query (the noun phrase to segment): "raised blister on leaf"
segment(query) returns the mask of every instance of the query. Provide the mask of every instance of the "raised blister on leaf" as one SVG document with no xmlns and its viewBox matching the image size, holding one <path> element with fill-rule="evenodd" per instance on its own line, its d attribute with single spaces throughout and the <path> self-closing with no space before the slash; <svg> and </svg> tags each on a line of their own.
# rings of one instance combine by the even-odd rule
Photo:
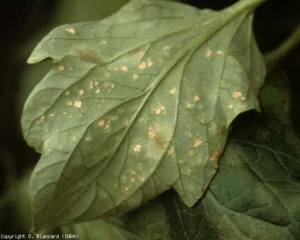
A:
<svg viewBox="0 0 300 240">
<path fill-rule="evenodd" d="M 256 97 L 265 75 L 263 62 L 251 33 L 252 11 L 262 0 L 244 0 L 223 11 L 200 10 L 181 4 L 155 0 L 133 0 L 122 8 L 118 13 L 102 21 L 61 26 L 55 29 L 39 43 L 27 62 L 34 63 L 50 58 L 55 62 L 53 68 L 36 87 L 26 102 L 22 120 L 24 136 L 29 145 L 43 153 L 32 175 L 30 192 L 33 203 L 34 224 L 37 229 L 90 220 L 102 216 L 120 214 L 135 208 L 171 187 L 175 189 L 188 206 L 194 205 L 203 194 L 219 167 L 217 162 L 223 151 L 229 126 L 234 118 L 242 112 L 258 107 Z"/>
</svg>

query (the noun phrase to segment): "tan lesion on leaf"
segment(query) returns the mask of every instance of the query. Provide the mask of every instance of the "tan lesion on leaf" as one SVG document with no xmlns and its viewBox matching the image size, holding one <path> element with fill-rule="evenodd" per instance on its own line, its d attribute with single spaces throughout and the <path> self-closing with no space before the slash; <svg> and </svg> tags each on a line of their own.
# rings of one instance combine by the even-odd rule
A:
<svg viewBox="0 0 300 240">
<path fill-rule="evenodd" d="M 153 62 L 150 57 L 147 61 L 147 66 L 150 67 L 153 65 Z"/>
<path fill-rule="evenodd" d="M 156 135 L 154 130 L 150 127 L 149 129 L 148 127 L 148 137 L 152 139 L 152 138 L 156 137 L 154 136 Z"/>
<path fill-rule="evenodd" d="M 132 175 L 135 175 L 136 173 L 137 172 L 133 169 L 130 170 L 130 171 Z"/>
<path fill-rule="evenodd" d="M 133 74 L 133 78 L 134 80 L 138 79 L 139 75 L 137 74 Z"/>
<path fill-rule="evenodd" d="M 138 68 L 142 70 L 146 68 L 146 62 L 142 61 L 144 62 L 141 62 L 138 66 Z"/>
<path fill-rule="evenodd" d="M 205 55 L 206 57 L 207 58 L 211 56 L 212 54 L 212 50 L 209 48 L 208 48 Z"/>
<path fill-rule="evenodd" d="M 194 101 L 199 101 L 200 100 L 200 96 L 199 95 L 195 95 L 197 96 L 194 96 Z"/>
<path fill-rule="evenodd" d="M 182 165 L 186 162 L 185 161 L 180 159 L 181 160 L 179 160 L 176 162 L 180 165 Z"/>
<path fill-rule="evenodd" d="M 220 152 L 216 151 L 214 152 L 209 156 L 209 160 L 211 161 L 215 161 L 215 160 L 219 159 L 219 158 L 221 154 Z"/>
<path fill-rule="evenodd" d="M 128 70 L 128 67 L 124 65 L 125 66 L 121 66 L 119 67 L 120 69 L 121 70 L 125 72 L 129 71 Z"/>
<path fill-rule="evenodd" d="M 104 119 L 100 119 L 97 124 L 99 126 L 103 126 L 105 124 L 105 120 Z"/>
<path fill-rule="evenodd" d="M 233 109 L 234 105 L 233 104 L 229 104 L 228 107 L 228 109 Z"/>
<path fill-rule="evenodd" d="M 155 114 L 158 115 L 162 113 L 162 111 L 166 110 L 165 109 L 165 106 L 160 104 L 154 109 Z"/>
<path fill-rule="evenodd" d="M 196 139 L 195 139 L 193 147 L 197 147 L 201 145 L 203 141 L 204 140 L 202 140 L 198 138 Z"/>
<path fill-rule="evenodd" d="M 133 151 L 136 152 L 140 152 L 142 147 L 142 145 L 141 144 L 137 144 L 133 147 Z"/>
<path fill-rule="evenodd" d="M 50 114 L 49 112 L 49 117 L 54 117 L 55 115 L 55 113 L 51 112 Z"/>
<path fill-rule="evenodd" d="M 174 88 L 170 90 L 169 93 L 171 94 L 175 94 L 177 90 L 178 89 Z"/>
<path fill-rule="evenodd" d="M 84 90 L 81 89 L 77 91 L 80 96 L 82 96 L 84 94 Z"/>
<path fill-rule="evenodd" d="M 65 95 L 69 95 L 70 93 L 69 89 L 68 91 L 67 89 L 65 92 Z"/>
<path fill-rule="evenodd" d="M 95 94 L 99 94 L 100 92 L 100 88 L 98 88 L 95 90 Z"/>
<path fill-rule="evenodd" d="M 70 106 L 74 103 L 73 102 L 69 100 L 69 101 L 66 102 L 66 105 Z"/>
<path fill-rule="evenodd" d="M 64 71 L 65 69 L 65 65 L 63 64 L 59 64 L 58 67 L 59 72 L 60 71 Z"/>
<path fill-rule="evenodd" d="M 80 100 L 78 100 L 74 102 L 74 107 L 79 108 L 81 107 L 82 103 Z"/>
<path fill-rule="evenodd" d="M 172 155 L 173 154 L 175 150 L 173 146 L 171 146 L 168 150 L 168 155 Z"/>
<path fill-rule="evenodd" d="M 235 92 L 231 95 L 234 99 L 236 99 L 242 97 L 243 93 L 242 95 L 242 92 L 237 91 Z"/>
<path fill-rule="evenodd" d="M 66 31 L 72 34 L 75 34 L 75 32 L 74 28 L 66 28 Z"/>
</svg>

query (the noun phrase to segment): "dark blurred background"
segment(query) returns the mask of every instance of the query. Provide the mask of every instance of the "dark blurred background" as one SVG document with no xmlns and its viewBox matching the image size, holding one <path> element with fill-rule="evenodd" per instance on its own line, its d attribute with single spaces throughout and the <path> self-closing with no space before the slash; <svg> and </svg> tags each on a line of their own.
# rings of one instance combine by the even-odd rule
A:
<svg viewBox="0 0 300 240">
<path fill-rule="evenodd" d="M 27 231 L 31 223 L 25 220 L 30 218 L 30 210 L 27 203 L 22 206 L 22 201 L 26 200 L 28 177 L 24 178 L 23 183 L 20 184 L 21 179 L 29 174 L 33 166 L 38 160 L 39 156 L 35 151 L 28 147 L 23 139 L 20 127 L 20 119 L 23 106 L 31 90 L 42 78 L 51 66 L 51 62 L 45 62 L 35 66 L 27 66 L 26 61 L 36 44 L 53 28 L 62 24 L 68 23 L 99 20 L 117 11 L 128 0 L 88 0 L 84 1 L 76 0 L 69 1 L 45 0 L 37 1 L 6 1 L 1 10 L 1 33 L 0 44 L 1 50 L 0 85 L 0 200 L 0 233 L 15 233 Z M 299 0 L 269 0 L 258 8 L 255 14 L 254 31 L 259 47 L 264 54 L 275 48 L 290 34 L 300 21 L 299 6 Z M 268 81 L 274 81 L 281 90 L 286 102 L 286 113 L 291 117 L 294 128 L 299 135 L 300 129 L 300 113 L 299 109 L 300 99 L 300 73 L 300 47 L 295 48 L 268 77 Z M 184 0 L 185 3 L 201 8 L 208 8 L 220 10 L 236 2 L 232 0 Z M 21 209 L 23 213 L 16 213 Z"/>
</svg>

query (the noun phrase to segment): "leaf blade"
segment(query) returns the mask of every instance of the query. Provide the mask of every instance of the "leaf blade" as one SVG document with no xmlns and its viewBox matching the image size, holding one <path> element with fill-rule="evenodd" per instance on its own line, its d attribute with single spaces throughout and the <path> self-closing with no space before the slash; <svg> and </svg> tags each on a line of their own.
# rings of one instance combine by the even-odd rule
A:
<svg viewBox="0 0 300 240">
<path fill-rule="evenodd" d="M 250 11 L 254 8 L 255 3 L 238 4 L 234 11 L 230 8 L 219 13 L 211 11 L 200 11 L 184 5 L 157 1 L 132 1 L 117 14 L 101 22 L 63 26 L 50 33 L 37 47 L 28 61 L 34 63 L 50 57 L 55 63 L 53 69 L 35 89 L 26 103 L 22 123 L 27 142 L 43 154 L 31 177 L 31 194 L 36 210 L 36 227 L 58 225 L 89 220 L 105 214 L 118 214 L 131 210 L 172 186 L 179 193 L 186 204 L 192 206 L 202 195 L 216 172 L 218 159 L 224 148 L 228 127 L 233 119 L 241 112 L 257 107 L 256 97 L 258 89 L 263 82 L 264 70 L 262 61 L 251 34 L 246 35 L 242 32 L 249 32 L 251 21 Z M 231 107 L 233 113 L 224 111 L 224 104 Z M 253 57 L 257 62 L 254 69 L 249 64 Z M 223 77 L 231 77 L 233 82 L 222 81 Z M 227 67 L 234 70 L 234 74 L 225 71 Z M 237 47 L 246 37 L 246 44 Z M 70 206 L 59 212 L 60 206 Z M 221 20 L 217 23 L 212 20 L 217 17 Z M 226 40 L 218 41 L 223 35 Z M 183 19 L 187 12 L 189 17 Z"/>
</svg>

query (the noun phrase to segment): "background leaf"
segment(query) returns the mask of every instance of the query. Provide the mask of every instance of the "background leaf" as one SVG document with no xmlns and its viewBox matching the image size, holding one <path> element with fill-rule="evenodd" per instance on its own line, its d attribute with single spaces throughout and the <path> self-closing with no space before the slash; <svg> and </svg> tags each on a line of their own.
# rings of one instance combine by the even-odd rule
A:
<svg viewBox="0 0 300 240">
<path fill-rule="evenodd" d="M 185 5 L 158 1 L 132 1 L 113 16 L 104 21 L 62 26 L 52 31 L 35 49 L 28 62 L 35 63 L 50 57 L 55 63 L 53 68 L 33 91 L 26 103 L 22 119 L 23 133 L 29 145 L 43 154 L 31 177 L 31 196 L 33 200 L 36 229 L 90 220 L 100 216 L 120 214 L 133 209 L 172 186 L 188 206 L 192 206 L 202 195 L 216 172 L 218 159 L 222 152 L 226 141 L 228 127 L 233 119 L 241 112 L 258 107 L 256 97 L 264 76 L 264 66 L 251 32 L 252 11 L 261 1 L 243 1 L 221 12 L 206 10 L 201 11 Z"/>
</svg>

